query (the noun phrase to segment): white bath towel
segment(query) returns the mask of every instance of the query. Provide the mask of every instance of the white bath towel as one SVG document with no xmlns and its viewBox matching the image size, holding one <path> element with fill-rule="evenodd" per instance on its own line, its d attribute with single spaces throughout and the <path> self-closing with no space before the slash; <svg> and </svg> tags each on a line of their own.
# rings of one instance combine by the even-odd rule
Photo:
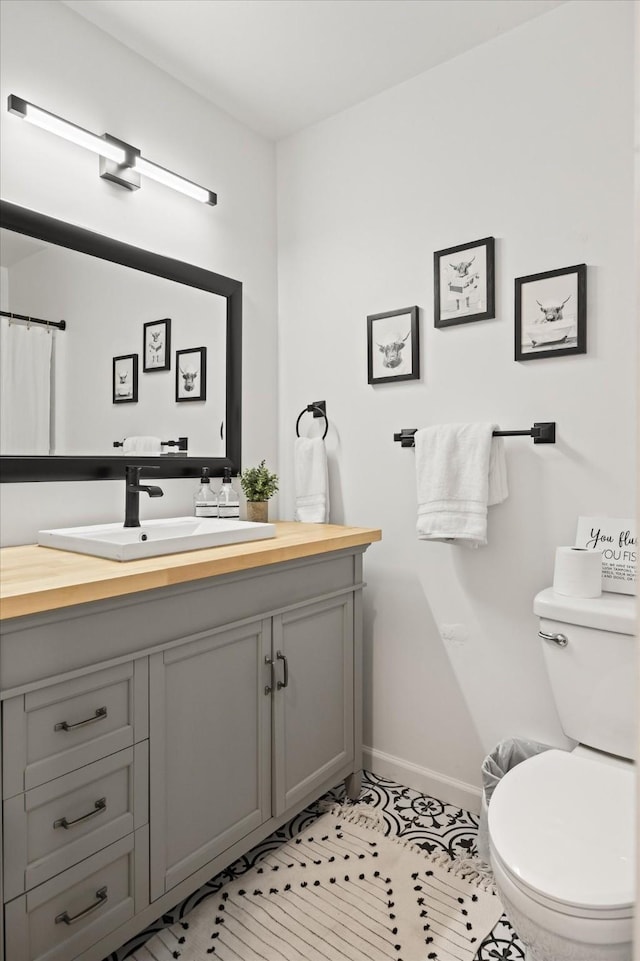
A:
<svg viewBox="0 0 640 961">
<path fill-rule="evenodd" d="M 418 430 L 415 436 L 418 513 L 417 532 L 420 539 L 452 542 L 474 547 L 487 544 L 487 507 L 503 502 L 508 495 L 506 467 L 502 437 L 491 437 L 496 425 L 485 423 L 474 424 L 448 424 Z"/>
<path fill-rule="evenodd" d="M 162 453 L 161 441 L 158 437 L 150 436 L 132 436 L 124 439 L 123 446 L 123 453 L 126 454 L 154 455 L 158 455 Z"/>
<path fill-rule="evenodd" d="M 295 520 L 312 523 L 326 523 L 329 519 L 329 497 L 327 457 L 324 440 L 320 437 L 312 438 L 298 437 L 295 442 L 294 457 L 295 489 L 296 496 L 295 511 Z"/>
</svg>

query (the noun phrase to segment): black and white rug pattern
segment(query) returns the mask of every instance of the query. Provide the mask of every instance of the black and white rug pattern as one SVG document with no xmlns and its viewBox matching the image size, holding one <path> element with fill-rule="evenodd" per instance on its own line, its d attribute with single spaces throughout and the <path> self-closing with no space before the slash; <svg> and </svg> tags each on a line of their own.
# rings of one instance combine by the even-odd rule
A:
<svg viewBox="0 0 640 961">
<path fill-rule="evenodd" d="M 452 858 L 474 857 L 479 818 L 475 815 L 373 774 L 365 773 L 360 801 L 368 804 L 384 818 L 387 835 L 400 837 L 431 854 L 445 854 Z M 344 801 L 344 789 L 340 787 L 306 809 L 259 845 L 208 882 L 139 935 L 111 955 L 104 961 L 125 961 L 155 933 L 178 922 L 188 926 L 188 913 L 204 900 L 214 896 L 227 881 L 238 878 L 282 844 L 313 823 L 326 809 L 328 801 Z M 476 961 L 524 961 L 524 947 L 504 916 L 478 948 Z"/>
</svg>

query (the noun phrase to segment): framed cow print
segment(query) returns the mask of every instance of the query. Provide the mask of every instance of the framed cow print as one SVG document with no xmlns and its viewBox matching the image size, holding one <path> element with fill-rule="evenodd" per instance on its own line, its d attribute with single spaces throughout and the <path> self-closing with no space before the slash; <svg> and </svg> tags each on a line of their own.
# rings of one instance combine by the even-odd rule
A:
<svg viewBox="0 0 640 961">
<path fill-rule="evenodd" d="M 515 279 L 515 360 L 520 361 L 586 353 L 586 282 L 587 268 L 584 263 Z"/>
<path fill-rule="evenodd" d="M 171 318 L 165 318 L 160 320 L 147 322 L 143 326 L 143 372 L 161 371 L 170 369 Z"/>
<path fill-rule="evenodd" d="M 138 401 L 138 354 L 132 354 L 113 357 L 112 364 L 112 400 L 113 404 L 126 403 L 134 403 Z"/>
<path fill-rule="evenodd" d="M 419 310 L 416 305 L 398 310 L 369 315 L 367 321 L 368 367 L 368 383 L 373 385 L 419 379 L 420 375 L 419 348 Z"/>
<path fill-rule="evenodd" d="M 201 347 L 176 351 L 176 383 L 175 398 L 176 402 L 191 401 L 206 401 L 206 374 L 207 350 L 205 346 Z"/>
<path fill-rule="evenodd" d="M 495 241 L 492 236 L 483 239 L 447 248 L 434 253 L 434 327 L 441 328 L 495 317 Z"/>
</svg>

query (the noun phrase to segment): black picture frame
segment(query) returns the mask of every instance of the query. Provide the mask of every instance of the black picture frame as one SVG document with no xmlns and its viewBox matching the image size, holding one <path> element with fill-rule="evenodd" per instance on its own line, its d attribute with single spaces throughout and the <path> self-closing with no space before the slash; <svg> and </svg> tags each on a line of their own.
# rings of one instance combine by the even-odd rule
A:
<svg viewBox="0 0 640 961">
<path fill-rule="evenodd" d="M 164 318 L 159 320 L 146 322 L 143 326 L 143 373 L 171 370 L 171 318 Z"/>
<path fill-rule="evenodd" d="M 441 328 L 495 318 L 495 237 L 486 237 L 475 241 L 458 245 L 434 252 L 434 327 Z"/>
<path fill-rule="evenodd" d="M 175 398 L 176 402 L 183 402 L 206 401 L 206 397 L 207 349 L 204 345 L 196 348 L 192 348 L 176 351 L 176 367 Z"/>
<path fill-rule="evenodd" d="M 576 354 L 585 354 L 587 350 L 587 264 L 580 264 L 515 278 L 515 361 L 523 361 Z"/>
<path fill-rule="evenodd" d="M 416 305 L 400 309 L 367 316 L 368 383 L 372 385 L 384 383 L 394 383 L 420 378 L 419 331 L 419 309 Z"/>
<path fill-rule="evenodd" d="M 113 404 L 134 403 L 138 402 L 138 354 L 131 354 L 127 355 L 114 356 L 112 363 L 112 400 Z"/>
</svg>

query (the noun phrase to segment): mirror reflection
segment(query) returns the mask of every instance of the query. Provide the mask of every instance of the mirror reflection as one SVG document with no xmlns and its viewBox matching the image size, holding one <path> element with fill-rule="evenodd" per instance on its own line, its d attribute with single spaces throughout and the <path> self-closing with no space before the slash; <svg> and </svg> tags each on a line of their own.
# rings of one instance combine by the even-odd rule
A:
<svg viewBox="0 0 640 961">
<path fill-rule="evenodd" d="M 144 456 L 224 458 L 227 386 L 227 302 L 224 296 L 3 228 L 0 232 L 0 309 L 5 312 L 51 321 L 65 320 L 65 329 L 0 317 L 1 358 L 0 451 L 3 455 L 124 456 L 136 451 Z"/>
<path fill-rule="evenodd" d="M 230 277 L 149 251 L 0 199 L 0 222 L 5 231 L 1 310 L 24 317 L 24 321 L 0 319 L 1 346 L 13 345 L 4 352 L 5 390 L 13 416 L 4 415 L 10 433 L 4 449 L 21 451 L 0 455 L 0 482 L 103 480 L 123 478 L 125 464 L 154 465 L 157 477 L 195 477 L 205 465 L 213 477 L 241 471 L 242 369 L 242 283 Z M 21 419 L 29 405 L 37 409 L 37 424 L 28 442 Z M 30 373 L 33 389 L 24 390 L 28 367 L 36 357 L 49 376 Z M 64 330 L 47 329 L 46 320 L 58 322 L 65 321 Z M 153 359 L 153 344 L 159 347 L 157 360 Z M 46 323 L 28 323 L 34 316 Z M 28 453 L 31 449 L 51 453 Z"/>
</svg>

